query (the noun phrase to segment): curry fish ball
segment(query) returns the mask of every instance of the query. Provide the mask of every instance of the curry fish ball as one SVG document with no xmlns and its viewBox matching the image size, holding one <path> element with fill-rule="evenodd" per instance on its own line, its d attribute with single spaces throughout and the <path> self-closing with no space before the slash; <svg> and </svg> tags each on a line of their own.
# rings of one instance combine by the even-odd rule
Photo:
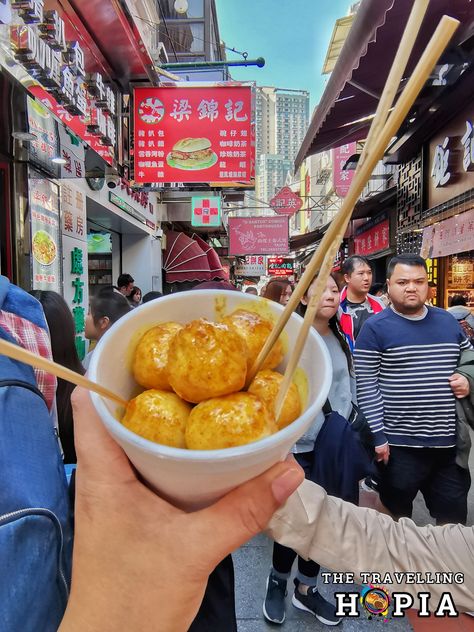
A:
<svg viewBox="0 0 474 632">
<path fill-rule="evenodd" d="M 185 430 L 189 415 L 192 407 L 181 399 L 174 393 L 152 389 L 144 392 L 130 401 L 122 421 L 125 427 L 148 440 L 172 447 L 185 448 Z"/>
<path fill-rule="evenodd" d="M 193 408 L 188 421 L 185 434 L 186 446 L 190 449 L 209 450 L 233 447 L 250 443 L 268 436 L 277 431 L 277 427 L 271 414 L 262 401 L 253 394 L 243 392 L 231 394 L 223 397 L 210 399 L 199 404 Z"/>
<path fill-rule="evenodd" d="M 190 322 L 177 333 L 170 347 L 167 367 L 168 379 L 174 391 L 187 401 L 197 403 L 210 398 L 224 395 L 241 390 L 245 385 L 247 366 L 247 348 L 245 340 L 233 329 L 224 324 L 211 322 L 204 319 L 198 319 Z"/>
<path fill-rule="evenodd" d="M 153 327 L 144 334 L 137 345 L 133 365 L 133 374 L 137 383 L 148 389 L 158 389 L 171 391 L 172 389 L 169 383 L 166 368 L 170 345 L 177 332 L 182 329 L 182 325 L 174 322 L 166 322 Z"/>
<path fill-rule="evenodd" d="M 263 370 L 258 373 L 249 387 L 249 391 L 261 399 L 273 415 L 276 400 L 280 386 L 284 378 L 284 376 L 277 372 L 269 370 Z M 281 429 L 288 425 L 300 416 L 301 412 L 301 399 L 297 388 L 295 384 L 291 383 L 284 401 L 281 413 L 277 421 L 278 428 Z"/>
<path fill-rule="evenodd" d="M 245 338 L 249 352 L 248 363 L 249 370 L 252 367 L 265 343 L 273 327 L 271 320 L 267 319 L 256 313 L 241 309 L 239 309 L 223 319 L 223 322 L 235 328 L 236 331 Z M 272 369 L 279 365 L 282 360 L 284 355 L 282 342 L 279 338 L 268 355 L 263 365 L 262 369 Z"/>
</svg>

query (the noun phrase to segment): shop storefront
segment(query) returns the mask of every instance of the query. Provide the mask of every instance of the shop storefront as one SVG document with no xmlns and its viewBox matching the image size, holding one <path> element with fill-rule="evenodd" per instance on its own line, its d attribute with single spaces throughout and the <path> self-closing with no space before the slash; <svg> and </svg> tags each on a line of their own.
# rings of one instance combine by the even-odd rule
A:
<svg viewBox="0 0 474 632">
<path fill-rule="evenodd" d="M 437 272 L 437 304 L 442 307 L 448 307 L 454 295 L 463 295 L 470 308 L 474 307 L 474 130 L 471 122 L 474 116 L 474 107 L 452 120 L 426 147 L 428 169 L 424 175 L 426 185 L 428 210 L 423 213 L 423 221 L 419 229 L 421 240 L 421 255 L 429 259 L 430 267 Z"/>
<path fill-rule="evenodd" d="M 384 212 L 377 215 L 356 229 L 353 239 L 353 254 L 358 254 L 371 260 L 374 271 L 374 282 L 385 282 L 387 261 L 393 255 L 393 251 L 390 240 L 390 221 L 388 212 Z"/>
</svg>

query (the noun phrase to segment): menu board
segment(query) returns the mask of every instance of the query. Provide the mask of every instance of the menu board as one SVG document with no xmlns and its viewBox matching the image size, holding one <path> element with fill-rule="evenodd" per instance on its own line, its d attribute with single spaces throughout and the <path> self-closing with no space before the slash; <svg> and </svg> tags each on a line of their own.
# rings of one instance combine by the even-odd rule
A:
<svg viewBox="0 0 474 632">
<path fill-rule="evenodd" d="M 48 179 L 29 177 L 29 197 L 31 221 L 31 239 L 32 283 L 33 289 L 60 291 L 61 282 L 59 245 L 60 241 L 59 198 L 59 191 L 58 186 Z"/>
<path fill-rule="evenodd" d="M 255 146 L 252 110 L 252 90 L 250 86 L 233 85 L 207 86 L 188 87 L 136 88 L 134 92 L 134 180 L 141 183 L 197 183 L 237 182 L 248 183 L 254 178 L 255 163 Z"/>
</svg>

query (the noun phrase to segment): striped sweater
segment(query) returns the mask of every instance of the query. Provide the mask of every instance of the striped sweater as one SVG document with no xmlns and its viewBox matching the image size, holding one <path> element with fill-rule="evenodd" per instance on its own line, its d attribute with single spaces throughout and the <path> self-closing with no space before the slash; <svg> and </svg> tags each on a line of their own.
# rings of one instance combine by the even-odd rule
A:
<svg viewBox="0 0 474 632">
<path fill-rule="evenodd" d="M 457 321 L 447 312 L 439 308 L 429 307 L 426 316 L 420 320 L 411 320 L 399 315 L 390 308 L 370 318 L 364 325 L 357 339 L 354 355 L 357 383 L 358 403 L 368 420 L 375 438 L 375 445 L 380 446 L 387 442 L 392 445 L 414 447 L 452 447 L 456 445 L 456 422 L 455 399 L 447 379 L 455 372 L 461 351 L 471 347 Z"/>
</svg>

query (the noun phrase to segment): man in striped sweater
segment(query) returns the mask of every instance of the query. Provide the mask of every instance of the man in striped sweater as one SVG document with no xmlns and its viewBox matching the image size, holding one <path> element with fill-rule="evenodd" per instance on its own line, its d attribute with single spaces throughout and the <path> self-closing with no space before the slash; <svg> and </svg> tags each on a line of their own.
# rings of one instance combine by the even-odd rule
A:
<svg viewBox="0 0 474 632">
<path fill-rule="evenodd" d="M 377 459 L 380 463 L 380 496 L 383 503 L 395 517 L 411 516 L 413 501 L 418 491 L 422 492 L 429 511 L 439 524 L 450 522 L 465 523 L 467 514 L 467 495 L 470 485 L 470 473 L 456 464 L 456 420 L 455 399 L 469 395 L 469 382 L 465 377 L 455 372 L 461 351 L 471 346 L 458 323 L 445 310 L 425 305 L 429 289 L 425 260 L 417 255 L 403 254 L 395 257 L 389 262 L 387 283 L 392 306 L 366 321 L 357 339 L 354 357 L 356 370 L 358 403 L 369 421 L 375 440 Z"/>
</svg>

